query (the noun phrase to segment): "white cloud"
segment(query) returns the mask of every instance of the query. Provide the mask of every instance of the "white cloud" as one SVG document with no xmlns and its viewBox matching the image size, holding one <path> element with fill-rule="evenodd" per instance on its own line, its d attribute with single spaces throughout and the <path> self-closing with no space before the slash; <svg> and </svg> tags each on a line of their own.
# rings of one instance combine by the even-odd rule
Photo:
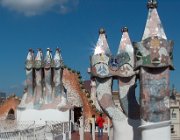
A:
<svg viewBox="0 0 180 140">
<path fill-rule="evenodd" d="M 79 0 L 0 0 L 0 5 L 11 10 L 11 11 L 15 11 L 19 13 L 21 13 L 27 16 L 30 16 L 39 15 L 49 11 L 53 11 L 58 12 L 62 14 L 64 14 L 74 9 L 78 4 Z"/>
</svg>

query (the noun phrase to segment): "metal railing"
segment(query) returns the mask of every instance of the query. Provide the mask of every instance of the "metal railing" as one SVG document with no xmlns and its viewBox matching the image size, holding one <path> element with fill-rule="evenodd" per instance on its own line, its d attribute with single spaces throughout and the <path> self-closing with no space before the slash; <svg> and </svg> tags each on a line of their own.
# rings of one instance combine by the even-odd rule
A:
<svg viewBox="0 0 180 140">
<path fill-rule="evenodd" d="M 1 123 L 0 130 L 0 139 L 3 140 L 69 140 L 70 129 L 69 128 L 69 122 L 58 122 L 48 121 L 43 125 L 39 125 L 34 122 L 15 122 L 14 120 L 14 123 L 2 122 L 0 122 Z"/>
</svg>

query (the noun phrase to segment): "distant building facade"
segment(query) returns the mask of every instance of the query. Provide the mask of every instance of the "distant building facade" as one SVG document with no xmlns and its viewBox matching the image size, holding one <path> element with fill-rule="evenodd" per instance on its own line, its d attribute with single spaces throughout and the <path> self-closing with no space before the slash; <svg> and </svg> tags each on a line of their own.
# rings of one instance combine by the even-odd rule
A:
<svg viewBox="0 0 180 140">
<path fill-rule="evenodd" d="M 180 140 L 180 93 L 179 93 L 173 88 L 172 92 L 170 93 L 172 93 L 170 97 L 170 110 L 171 126 L 171 136 L 172 140 Z"/>
<path fill-rule="evenodd" d="M 4 92 L 0 92 L 0 104 L 1 106 L 2 102 L 3 104 L 6 99 L 6 93 Z"/>
</svg>

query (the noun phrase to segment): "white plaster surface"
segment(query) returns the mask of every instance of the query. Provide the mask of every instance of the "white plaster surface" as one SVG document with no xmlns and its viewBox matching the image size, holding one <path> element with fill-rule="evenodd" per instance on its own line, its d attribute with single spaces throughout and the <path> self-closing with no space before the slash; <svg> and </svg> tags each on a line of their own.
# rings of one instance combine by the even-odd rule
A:
<svg viewBox="0 0 180 140">
<path fill-rule="evenodd" d="M 68 122 L 69 120 L 69 110 L 68 110 L 64 112 L 62 112 L 56 109 L 39 110 L 31 109 L 22 110 L 18 109 L 17 112 L 17 121 L 30 122 L 35 121 L 36 124 L 40 124 L 42 125 L 46 123 L 46 121 L 50 121 L 63 122 Z"/>
<path fill-rule="evenodd" d="M 137 125 L 137 127 L 140 122 L 137 120 L 132 120 L 125 118 L 127 119 L 125 119 L 122 121 L 113 121 L 113 140 L 141 140 L 141 137 L 139 132 L 137 128 L 134 128 L 130 125 L 134 124 L 132 125 L 135 126 Z"/>
<path fill-rule="evenodd" d="M 163 121 L 165 122 L 153 123 L 154 124 L 150 123 L 152 124 L 143 125 L 139 127 L 141 130 L 142 140 L 171 140 L 170 125 L 170 121 Z"/>
</svg>

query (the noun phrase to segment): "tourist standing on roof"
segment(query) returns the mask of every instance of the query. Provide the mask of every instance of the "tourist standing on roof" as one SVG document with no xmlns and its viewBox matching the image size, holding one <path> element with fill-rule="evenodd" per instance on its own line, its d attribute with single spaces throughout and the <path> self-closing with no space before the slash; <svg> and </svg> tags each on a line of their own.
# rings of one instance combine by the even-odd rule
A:
<svg viewBox="0 0 180 140">
<path fill-rule="evenodd" d="M 103 124 L 105 121 L 103 117 L 102 118 L 102 114 L 100 114 L 96 121 L 96 122 L 98 126 L 98 136 L 103 136 Z"/>
</svg>

